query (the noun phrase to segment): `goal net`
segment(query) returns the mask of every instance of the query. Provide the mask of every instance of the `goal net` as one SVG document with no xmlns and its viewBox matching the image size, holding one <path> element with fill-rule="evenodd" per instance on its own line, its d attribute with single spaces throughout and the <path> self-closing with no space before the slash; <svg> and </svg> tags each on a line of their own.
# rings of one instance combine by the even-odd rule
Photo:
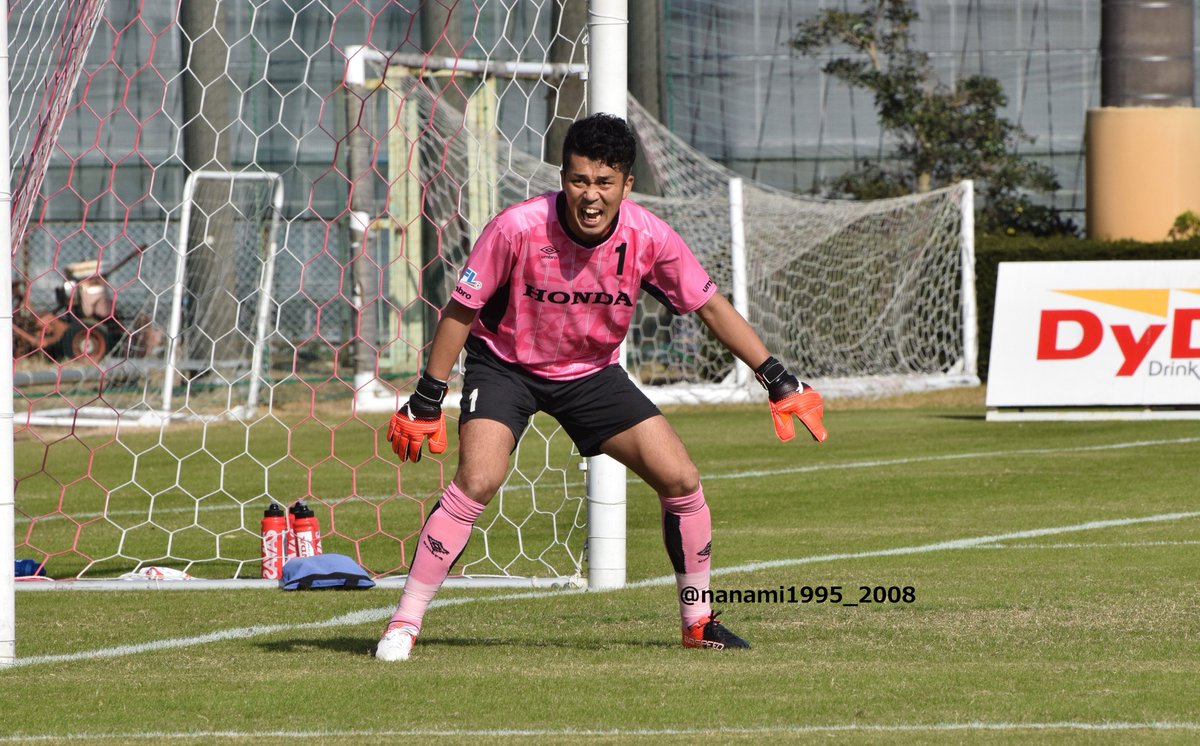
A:
<svg viewBox="0 0 1200 746">
<path fill-rule="evenodd" d="M 953 386 L 977 385 L 971 183 L 965 183 L 924 194 L 876 201 L 831 201 L 802 197 L 748 181 L 695 151 L 631 100 L 629 114 L 662 197 L 638 197 L 678 229 L 718 283 L 755 327 L 772 353 L 828 396 L 877 394 Z M 661 402 L 728 400 L 765 397 L 753 377 L 702 332 L 695 317 L 666 318 L 660 310 L 644 308 L 644 322 L 634 330 L 630 367 Z"/>
<path fill-rule="evenodd" d="M 241 5 L 202 0 L 179 4 L 14 2 L 10 51 L 21 59 L 10 86 L 14 138 L 14 197 L 15 511 L 0 527 L 15 536 L 16 557 L 35 560 L 47 577 L 73 580 L 76 587 L 158 567 L 219 583 L 260 578 L 260 523 L 271 502 L 307 501 L 321 525 L 324 551 L 348 554 L 377 576 L 403 575 L 421 526 L 452 473 L 455 452 L 401 469 L 384 436 L 390 414 L 410 390 L 447 291 L 474 236 L 498 206 L 554 184 L 556 169 L 542 164 L 543 142 L 583 112 L 584 31 L 558 3 L 405 4 L 384 0 L 333 8 L 318 4 Z M 517 448 L 511 473 L 454 574 L 483 582 L 559 583 L 579 581 L 584 561 L 584 478 L 577 453 L 555 422 L 538 417 Z M 383 61 L 358 52 L 388 49 Z"/>
<path fill-rule="evenodd" d="M 348 554 L 378 577 L 405 573 L 423 520 L 453 473 L 456 450 L 401 468 L 384 437 L 389 414 L 405 398 L 421 368 L 434 325 L 473 241 L 488 218 L 505 205 L 558 187 L 557 150 L 566 125 L 584 111 L 585 30 L 561 2 L 402 5 L 390 0 L 342 5 L 268 3 L 256 7 L 192 0 L 184 4 L 56 3 L 22 6 L 30 49 L 61 47 L 71 55 L 43 57 L 11 92 L 11 110 L 58 125 L 13 149 L 14 211 L 30 215 L 14 246 L 16 352 L 15 537 L 17 557 L 34 559 L 50 577 L 88 581 L 164 566 L 216 581 L 260 577 L 260 522 L 268 505 L 306 499 L 320 521 L 325 551 Z M 688 147 L 630 102 L 630 114 L 661 194 L 636 198 L 671 222 L 758 328 L 775 354 L 830 393 L 844 380 L 896 386 L 972 377 L 970 259 L 960 240 L 969 206 L 962 187 L 881 204 L 809 201 L 738 180 Z M 554 421 L 538 415 L 519 444 L 507 481 L 479 523 L 455 576 L 490 582 L 574 582 L 585 563 L 585 481 L 577 451 Z M 762 393 L 690 316 L 672 317 L 652 300 L 643 298 L 629 342 L 629 370 L 661 401 L 730 401 Z"/>
<path fill-rule="evenodd" d="M 157 426 L 173 421 L 252 417 L 262 388 L 273 306 L 273 284 L 283 196 L 281 176 L 277 173 L 197 171 L 185 178 L 177 218 L 163 222 L 163 235 L 151 235 L 151 226 L 129 226 L 98 220 L 83 234 L 74 223 L 43 221 L 35 225 L 20 245 L 18 279 L 21 293 L 14 331 L 15 379 L 20 405 L 17 422 L 26 426 L 67 427 Z M 54 267 L 55 271 L 32 277 L 22 272 L 28 267 Z"/>
</svg>

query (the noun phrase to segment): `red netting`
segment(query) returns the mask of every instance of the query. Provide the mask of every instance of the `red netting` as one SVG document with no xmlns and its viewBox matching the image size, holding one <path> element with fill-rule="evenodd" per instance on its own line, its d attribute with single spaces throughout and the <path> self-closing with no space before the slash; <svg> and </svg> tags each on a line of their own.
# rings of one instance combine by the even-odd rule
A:
<svg viewBox="0 0 1200 746">
<path fill-rule="evenodd" d="M 14 74 L 13 117 L 28 134 L 14 146 L 14 216 L 19 227 L 14 257 L 17 442 L 17 555 L 43 561 L 51 577 L 110 577 L 152 565 L 171 566 L 201 577 L 259 577 L 260 521 L 270 502 L 308 501 L 322 526 L 324 550 L 349 554 L 377 575 L 404 571 L 412 541 L 450 474 L 454 451 L 401 470 L 382 430 L 422 364 L 422 353 L 465 251 L 511 180 L 529 192 L 530 175 L 513 173 L 496 155 L 513 147 L 503 130 L 540 156 L 563 77 L 497 79 L 445 68 L 443 57 L 507 61 L 577 43 L 552 30 L 550 8 L 356 1 L 338 7 L 285 3 L 233 6 L 191 0 L 187 4 L 13 3 L 12 17 L 30 57 Z M 539 421 L 516 457 L 513 477 L 464 560 L 470 574 L 569 575 L 579 571 L 582 488 L 569 441 Z M 347 64 L 360 62 L 362 76 L 346 83 Z"/>
</svg>

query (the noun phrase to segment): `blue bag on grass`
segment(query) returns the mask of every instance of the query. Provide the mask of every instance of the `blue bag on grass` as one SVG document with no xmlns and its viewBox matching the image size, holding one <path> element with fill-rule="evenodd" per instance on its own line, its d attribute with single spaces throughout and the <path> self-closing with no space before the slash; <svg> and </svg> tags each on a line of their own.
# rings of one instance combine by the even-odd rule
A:
<svg viewBox="0 0 1200 746">
<path fill-rule="evenodd" d="M 327 553 L 313 556 L 291 559 L 284 565 L 280 585 L 285 590 L 330 589 L 366 589 L 376 586 L 365 570 L 349 556 L 333 553 Z"/>
<path fill-rule="evenodd" d="M 15 577 L 33 577 L 46 575 L 45 567 L 38 561 L 31 559 L 17 559 L 15 562 Z"/>
</svg>

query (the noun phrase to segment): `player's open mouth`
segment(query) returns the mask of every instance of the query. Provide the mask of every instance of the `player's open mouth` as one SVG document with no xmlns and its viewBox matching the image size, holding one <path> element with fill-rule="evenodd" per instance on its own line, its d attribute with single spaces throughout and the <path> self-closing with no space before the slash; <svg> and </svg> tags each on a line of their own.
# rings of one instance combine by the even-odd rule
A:
<svg viewBox="0 0 1200 746">
<path fill-rule="evenodd" d="M 584 208 L 582 211 L 582 217 L 581 222 L 586 225 L 594 225 L 599 223 L 602 215 L 602 210 L 598 208 Z"/>
</svg>

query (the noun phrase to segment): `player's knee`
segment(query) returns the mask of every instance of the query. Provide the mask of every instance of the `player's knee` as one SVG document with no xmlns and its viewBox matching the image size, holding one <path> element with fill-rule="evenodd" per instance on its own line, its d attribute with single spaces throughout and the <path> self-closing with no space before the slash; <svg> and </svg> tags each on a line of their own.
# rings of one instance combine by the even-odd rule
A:
<svg viewBox="0 0 1200 746">
<path fill-rule="evenodd" d="M 466 496 L 475 501 L 484 505 L 488 504 L 500 487 L 503 481 L 503 477 L 498 479 L 493 476 L 473 473 L 460 473 L 455 474 L 453 481 Z"/>
<path fill-rule="evenodd" d="M 685 464 L 679 464 L 677 469 L 665 478 L 661 484 L 656 486 L 658 493 L 665 496 L 679 496 L 690 495 L 700 490 L 700 477 L 698 469 L 693 463 L 689 462 Z"/>
</svg>

